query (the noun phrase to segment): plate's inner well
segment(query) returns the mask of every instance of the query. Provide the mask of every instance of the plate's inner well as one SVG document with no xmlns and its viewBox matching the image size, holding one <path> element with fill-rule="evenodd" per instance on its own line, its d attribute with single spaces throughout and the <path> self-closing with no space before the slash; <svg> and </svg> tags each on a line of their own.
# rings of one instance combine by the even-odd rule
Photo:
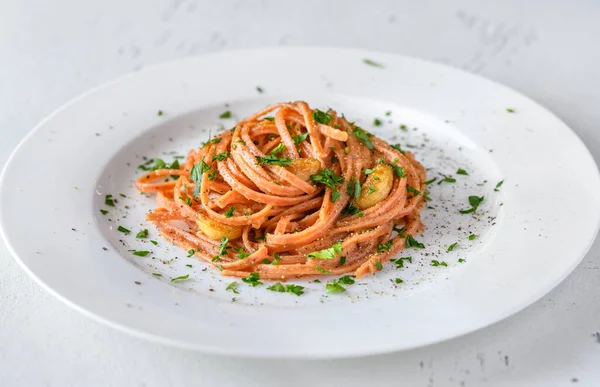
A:
<svg viewBox="0 0 600 387">
<path fill-rule="evenodd" d="M 166 111 L 158 113 L 162 122 L 146 131 L 116 153 L 97 180 L 94 210 L 99 227 L 112 246 L 124 258 L 140 270 L 140 281 L 162 281 L 183 290 L 219 301 L 257 305 L 292 306 L 300 302 L 304 305 L 363 302 L 383 296 L 406 297 L 421 291 L 436 281 L 452 279 L 453 273 L 485 253 L 487 243 L 502 220 L 502 189 L 496 185 L 504 179 L 489 155 L 489 151 L 480 147 L 462 134 L 452 124 L 405 107 L 361 99 L 332 95 L 328 99 L 307 99 L 311 107 L 325 110 L 330 107 L 391 144 L 400 144 L 403 150 L 412 152 L 427 169 L 427 203 L 422 213 L 426 231 L 416 238 L 425 248 L 405 248 L 399 257 L 404 259 L 386 263 L 382 272 L 357 280 L 353 285 L 345 285 L 346 293 L 326 294 L 326 284 L 337 278 L 301 279 L 288 281 L 305 287 L 305 293 L 300 298 L 290 293 L 277 293 L 267 290 L 271 280 L 261 286 L 251 287 L 239 279 L 221 276 L 218 270 L 192 257 L 185 251 L 163 240 L 152 224 L 145 220 L 145 214 L 156 207 L 155 197 L 141 194 L 135 188 L 135 180 L 142 172 L 140 165 L 152 167 L 159 158 L 168 165 L 176 160 L 183 162 L 189 150 L 198 147 L 212 135 L 231 128 L 236 121 L 272 103 L 290 99 L 275 97 L 236 101 L 200 109 L 183 116 L 173 117 Z M 477 210 L 469 215 L 458 212 L 471 208 L 469 196 L 485 197 Z M 226 110 L 233 114 L 229 119 L 218 118 Z M 150 251 L 144 256 L 135 255 L 134 251 Z M 227 286 L 237 281 L 236 292 Z M 187 279 L 170 281 L 183 276 Z M 260 297 L 268 292 L 270 297 Z M 147 237 L 141 237 L 148 229 Z"/>
</svg>

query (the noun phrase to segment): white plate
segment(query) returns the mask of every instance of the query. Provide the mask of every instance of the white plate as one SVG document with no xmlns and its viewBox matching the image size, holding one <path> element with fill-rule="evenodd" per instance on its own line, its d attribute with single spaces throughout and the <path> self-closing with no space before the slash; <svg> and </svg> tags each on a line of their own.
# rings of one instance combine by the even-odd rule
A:
<svg viewBox="0 0 600 387">
<path fill-rule="evenodd" d="M 254 357 L 344 357 L 413 348 L 470 332 L 505 318 L 535 301 L 559 283 L 581 260 L 597 233 L 600 213 L 600 181 L 597 167 L 583 144 L 563 122 L 531 100 L 495 83 L 451 68 L 401 56 L 353 50 L 314 48 L 290 48 L 229 52 L 183 60 L 145 69 L 85 94 L 44 120 L 19 146 L 6 165 L 1 178 L 0 207 L 2 235 L 22 267 L 54 295 L 80 311 L 120 329 L 164 343 L 211 352 Z M 432 176 L 453 175 L 457 183 L 430 184 L 431 208 L 423 211 L 427 231 L 417 238 L 426 244 L 426 250 L 405 250 L 414 260 L 401 270 L 390 263 L 378 275 L 358 280 L 344 295 L 325 295 L 324 284 L 305 280 L 293 281 L 308 288 L 303 297 L 269 292 L 265 286 L 252 288 L 240 282 L 239 296 L 224 289 L 232 280 L 161 241 L 154 228 L 144 220 L 144 213 L 154 206 L 154 199 L 138 194 L 132 186 L 143 158 L 160 156 L 168 161 L 205 141 L 210 131 L 231 127 L 235 120 L 219 120 L 220 113 L 230 109 L 237 119 L 273 102 L 299 99 L 308 101 L 313 107 L 332 107 L 390 141 L 412 146 Z M 486 196 L 476 215 L 460 215 L 469 195 Z M 135 238 L 135 232 L 147 227 L 159 246 Z M 112 194 L 118 201 L 115 208 L 104 206 L 105 194 Z M 135 257 L 130 249 L 153 250 L 148 257 Z M 172 284 L 168 279 L 190 273 L 190 280 Z M 116 230 L 119 224 L 133 231 L 127 236 Z M 382 68 L 363 63 L 366 58 L 382 64 Z M 385 121 L 382 126 L 372 127 L 375 116 Z M 468 176 L 454 174 L 459 167 L 468 170 Z M 446 248 L 456 241 L 459 247 L 449 253 Z M 434 259 L 449 266 L 430 266 Z M 504 178 L 504 183 L 496 193 L 495 184 Z M 466 237 L 472 233 L 479 235 L 473 242 Z"/>
</svg>

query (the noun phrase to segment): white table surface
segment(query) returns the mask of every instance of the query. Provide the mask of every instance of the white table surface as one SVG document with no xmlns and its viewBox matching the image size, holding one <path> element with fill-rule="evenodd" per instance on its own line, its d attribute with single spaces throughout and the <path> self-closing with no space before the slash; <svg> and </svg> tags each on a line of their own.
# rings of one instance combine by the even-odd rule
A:
<svg viewBox="0 0 600 387">
<path fill-rule="evenodd" d="M 191 0 L 83 1 L 3 0 L 0 6 L 0 166 L 4 165 L 13 148 L 37 122 L 64 103 L 92 87 L 123 74 L 154 63 L 221 50 L 282 45 L 318 45 L 365 48 L 399 53 L 430 59 L 478 73 L 512 87 L 537 100 L 561 117 L 586 143 L 596 160 L 600 162 L 600 2 L 596 1 L 398 1 L 243 1 Z M 600 244 L 598 240 L 576 270 L 550 294 L 522 312 L 488 328 L 460 338 L 408 352 L 358 359 L 322 361 L 248 360 L 211 356 L 160 346 L 111 329 L 77 313 L 46 293 L 19 268 L 0 241 L 0 386 L 8 386 L 329 386 L 600 386 Z"/>
</svg>

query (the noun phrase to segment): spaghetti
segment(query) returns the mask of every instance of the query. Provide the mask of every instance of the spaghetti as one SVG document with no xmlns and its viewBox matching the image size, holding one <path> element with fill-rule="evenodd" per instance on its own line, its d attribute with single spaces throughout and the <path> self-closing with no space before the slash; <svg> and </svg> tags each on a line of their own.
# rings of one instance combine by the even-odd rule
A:
<svg viewBox="0 0 600 387">
<path fill-rule="evenodd" d="M 423 205 L 425 171 L 411 153 L 402 151 L 398 145 L 392 146 L 332 111 L 312 110 L 307 103 L 299 101 L 272 105 L 239 122 L 235 127 L 211 139 L 200 148 L 190 151 L 186 162 L 178 169 L 161 169 L 149 172 L 137 179 L 136 186 L 142 193 L 156 193 L 157 208 L 146 216 L 148 220 L 154 223 L 163 237 L 201 259 L 218 267 L 225 276 L 247 277 L 253 275 L 263 279 L 284 280 L 301 277 L 354 272 L 357 277 L 375 273 L 406 246 L 418 244 L 412 237 L 424 229 L 419 212 Z"/>
</svg>

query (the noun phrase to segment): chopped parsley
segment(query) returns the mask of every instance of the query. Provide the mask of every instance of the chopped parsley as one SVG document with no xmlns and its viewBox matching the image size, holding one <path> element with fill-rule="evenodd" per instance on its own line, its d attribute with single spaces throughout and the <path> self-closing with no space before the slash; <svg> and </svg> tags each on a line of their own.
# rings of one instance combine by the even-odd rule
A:
<svg viewBox="0 0 600 387">
<path fill-rule="evenodd" d="M 346 260 L 346 256 L 341 256 L 339 261 L 338 266 L 341 266 L 345 264 Z"/>
<path fill-rule="evenodd" d="M 339 197 L 342 195 L 336 190 L 335 189 L 332 193 L 331 200 L 332 203 L 335 203 Z"/>
<path fill-rule="evenodd" d="M 158 116 L 162 116 L 163 115 L 163 111 L 161 110 L 160 109 L 157 113 Z"/>
<path fill-rule="evenodd" d="M 361 213 L 360 209 L 353 204 L 352 203 L 348 203 L 344 209 L 342 210 L 342 214 L 349 215 L 357 215 L 358 213 L 359 217 Z"/>
<path fill-rule="evenodd" d="M 279 143 L 270 153 L 272 155 L 276 155 L 283 152 L 285 150 L 285 146 L 283 143 Z"/>
<path fill-rule="evenodd" d="M 376 118 L 375 117 L 373 124 L 375 126 L 381 126 L 382 122 L 380 119 Z"/>
<path fill-rule="evenodd" d="M 151 253 L 149 252 L 151 251 L 141 250 L 134 250 L 132 253 L 137 256 L 144 257 Z"/>
<path fill-rule="evenodd" d="M 361 141 L 365 144 L 369 150 L 373 150 L 374 146 L 371 141 L 369 137 L 372 136 L 361 128 L 359 127 L 355 127 L 352 132 L 353 136 L 354 135 Z"/>
<path fill-rule="evenodd" d="M 238 255 L 237 258 L 239 259 L 243 259 L 249 256 L 251 254 L 246 253 L 243 249 L 244 248 L 234 248 L 234 251 L 239 254 Z"/>
<path fill-rule="evenodd" d="M 403 283 L 403 280 L 399 278 L 395 278 L 395 282 L 396 284 L 400 284 Z"/>
<path fill-rule="evenodd" d="M 148 229 L 143 229 L 136 234 L 136 238 L 147 238 L 148 234 Z"/>
<path fill-rule="evenodd" d="M 256 89 L 258 93 L 263 93 L 264 91 L 264 89 L 259 86 L 256 86 Z"/>
<path fill-rule="evenodd" d="M 220 138 L 212 138 L 214 139 L 209 139 L 208 141 L 203 143 L 202 147 L 206 146 L 207 145 L 220 143 L 222 139 Z"/>
<path fill-rule="evenodd" d="M 415 197 L 419 195 L 420 193 L 420 191 L 411 186 L 407 186 L 407 192 L 411 193 L 414 195 L 411 197 Z"/>
<path fill-rule="evenodd" d="M 150 240 L 150 241 L 153 245 L 157 245 L 158 243 L 158 242 L 154 240 Z"/>
<path fill-rule="evenodd" d="M 320 266 L 316 266 L 316 271 L 317 269 L 320 273 L 325 274 L 331 274 L 331 271 L 325 269 Z"/>
<path fill-rule="evenodd" d="M 407 176 L 406 172 L 404 167 L 389 163 L 388 165 L 393 169 L 394 173 L 397 177 L 403 178 Z"/>
<path fill-rule="evenodd" d="M 364 60 L 363 58 L 363 63 L 374 67 L 383 69 L 385 67 L 380 63 L 376 62 L 370 59 L 365 58 Z"/>
<path fill-rule="evenodd" d="M 419 242 L 418 241 L 414 239 L 412 235 L 407 235 L 406 238 L 406 247 L 408 248 L 412 247 L 419 248 L 423 248 L 425 247 L 423 243 Z"/>
<path fill-rule="evenodd" d="M 181 281 L 185 280 L 189 278 L 189 274 L 185 274 L 187 275 L 184 275 L 177 277 L 171 279 L 170 282 Z"/>
<path fill-rule="evenodd" d="M 105 205 L 114 207 L 115 206 L 114 203 L 112 196 L 113 195 L 107 194 L 105 197 Z"/>
<path fill-rule="evenodd" d="M 469 196 L 468 198 L 469 204 L 470 202 L 471 207 L 470 209 L 462 210 L 458 211 L 462 214 L 467 214 L 472 213 L 477 210 L 478 206 L 484 201 L 484 197 L 473 196 Z"/>
<path fill-rule="evenodd" d="M 374 169 L 366 169 L 363 171 L 365 175 L 369 175 L 373 173 L 374 171 Z"/>
<path fill-rule="evenodd" d="M 375 266 L 379 272 L 380 271 L 383 269 L 383 265 L 382 265 L 381 261 L 377 261 L 375 264 Z"/>
<path fill-rule="evenodd" d="M 180 199 L 186 203 L 186 205 L 191 206 L 192 206 L 191 198 L 190 197 L 186 197 L 184 198 L 180 196 L 179 199 Z"/>
<path fill-rule="evenodd" d="M 178 160 L 176 159 L 169 165 L 168 169 L 180 169 L 180 165 Z"/>
<path fill-rule="evenodd" d="M 289 284 L 287 285 L 286 286 L 286 292 L 295 294 L 297 296 L 301 296 L 303 293 L 304 295 L 304 287 L 299 285 Z"/>
<path fill-rule="evenodd" d="M 341 293 L 346 291 L 346 290 L 338 281 L 334 281 L 331 283 L 327 283 L 326 286 L 326 293 L 330 294 Z"/>
<path fill-rule="evenodd" d="M 224 160 L 230 156 L 230 152 L 224 152 L 217 154 L 212 157 L 212 161 L 222 161 Z"/>
<path fill-rule="evenodd" d="M 193 192 L 193 197 L 197 197 L 200 191 L 201 185 L 202 175 L 206 172 L 210 170 L 210 166 L 202 160 L 193 166 L 190 173 L 190 179 L 195 182 L 195 188 Z"/>
<path fill-rule="evenodd" d="M 355 280 L 351 277 L 349 275 L 345 275 L 345 276 L 339 278 L 337 281 L 342 284 L 347 285 L 351 285 L 355 283 Z"/>
<path fill-rule="evenodd" d="M 458 243 L 459 242 L 456 242 L 452 244 L 448 247 L 447 252 L 451 252 L 452 251 L 457 247 Z"/>
<path fill-rule="evenodd" d="M 131 232 L 130 230 L 120 225 L 119 225 L 117 229 L 119 231 L 127 235 L 128 234 Z"/>
<path fill-rule="evenodd" d="M 385 114 L 385 116 L 391 116 L 392 112 L 390 111 L 386 111 Z"/>
<path fill-rule="evenodd" d="M 190 264 L 186 264 L 186 267 L 192 268 L 193 266 Z"/>
<path fill-rule="evenodd" d="M 258 280 L 260 279 L 259 273 L 255 272 L 252 272 L 248 277 L 244 278 L 242 278 L 242 281 L 252 286 L 253 287 L 255 287 L 264 283 Z"/>
<path fill-rule="evenodd" d="M 313 120 L 318 123 L 323 124 L 329 125 L 332 119 L 332 116 L 318 109 L 316 109 L 313 113 Z"/>
<path fill-rule="evenodd" d="M 235 294 L 239 294 L 239 292 L 237 288 L 238 284 L 236 281 L 232 281 L 226 288 L 226 291 L 231 291 Z"/>
<path fill-rule="evenodd" d="M 431 179 L 424 182 L 423 184 L 428 185 L 436 181 L 437 179 L 437 177 L 435 177 Z"/>
<path fill-rule="evenodd" d="M 468 240 L 475 240 L 477 237 L 477 235 L 473 234 L 472 234 L 468 236 Z"/>
<path fill-rule="evenodd" d="M 467 171 L 463 169 L 459 168 L 456 172 L 456 174 L 461 175 L 469 175 Z"/>
<path fill-rule="evenodd" d="M 291 158 L 280 158 L 274 155 L 269 155 L 265 157 L 256 156 L 256 158 L 258 162 L 258 164 L 266 164 L 283 166 L 291 164 L 292 160 Z"/>
<path fill-rule="evenodd" d="M 109 211 L 101 209 L 100 212 L 104 215 L 106 215 Z"/>
<path fill-rule="evenodd" d="M 372 185 L 371 185 L 367 188 L 369 188 L 369 192 L 367 196 L 369 196 L 375 192 L 376 192 L 376 190 L 374 186 Z"/>
<path fill-rule="evenodd" d="M 208 175 L 208 179 L 211 181 L 213 181 L 215 179 L 216 175 L 216 171 L 215 170 L 211 171 Z"/>
<path fill-rule="evenodd" d="M 189 251 L 188 249 L 187 256 L 188 258 L 193 256 L 195 254 L 195 250 L 194 249 L 190 249 Z"/>
<path fill-rule="evenodd" d="M 331 260 L 337 256 L 337 255 L 342 254 L 342 242 L 335 242 L 332 247 L 322 250 L 313 252 L 308 254 L 307 257 L 309 259 L 317 258 L 321 260 Z"/>
<path fill-rule="evenodd" d="M 276 292 L 281 292 L 281 293 L 285 292 L 285 286 L 282 284 L 278 282 L 267 288 L 268 290 Z"/>
<path fill-rule="evenodd" d="M 221 239 L 220 245 L 219 248 L 219 255 L 225 255 L 228 248 L 227 244 L 229 240 L 227 237 L 223 236 Z"/>
<path fill-rule="evenodd" d="M 294 144 L 298 145 L 304 141 L 305 141 L 309 134 L 307 131 L 306 133 L 302 133 L 292 137 Z"/>
<path fill-rule="evenodd" d="M 398 234 L 401 238 L 405 238 L 406 236 L 404 234 L 405 228 L 404 226 L 400 228 L 398 228 L 395 224 L 393 227 L 393 231 L 397 232 Z"/>
<path fill-rule="evenodd" d="M 501 187 L 504 181 L 505 180 L 500 180 L 502 181 L 499 181 L 496 185 L 494 189 L 495 192 L 498 192 L 500 187 Z"/>
<path fill-rule="evenodd" d="M 377 247 L 377 252 L 380 253 L 387 251 L 388 251 L 391 249 L 393 242 L 393 240 L 389 240 L 387 243 L 383 244 L 378 244 Z"/>
<path fill-rule="evenodd" d="M 160 277 L 163 275 L 159 273 L 152 273 L 153 276 Z"/>
<path fill-rule="evenodd" d="M 284 293 L 284 292 L 291 293 L 296 294 L 294 295 L 300 296 L 305 293 L 304 292 L 304 287 L 302 286 L 292 284 L 284 285 L 279 282 L 275 284 L 267 288 L 267 289 L 272 291 Z"/>
<path fill-rule="evenodd" d="M 230 206 L 226 212 L 225 212 L 224 216 L 227 218 L 229 218 L 233 216 L 235 209 L 232 205 L 231 208 Z"/>
<path fill-rule="evenodd" d="M 333 171 L 328 168 L 324 168 L 326 169 L 321 170 L 316 174 L 310 176 L 310 180 L 316 183 L 320 183 L 330 188 L 335 190 L 338 184 L 339 184 L 345 179 L 341 176 L 336 175 Z"/>
<path fill-rule="evenodd" d="M 450 183 L 455 183 L 456 181 L 456 179 L 452 177 L 446 176 L 438 182 L 438 186 L 439 185 L 445 182 Z"/>
<path fill-rule="evenodd" d="M 274 122 L 275 118 L 273 117 L 263 117 L 263 121 L 264 120 L 271 122 Z"/>
<path fill-rule="evenodd" d="M 229 110 L 224 112 L 218 117 L 221 119 L 228 119 L 232 117 L 232 115 L 231 110 L 230 112 Z"/>
<path fill-rule="evenodd" d="M 406 261 L 410 263 L 412 263 L 412 256 L 407 256 L 409 257 L 401 257 L 397 259 L 392 259 L 390 260 L 396 264 L 396 268 L 399 269 L 404 267 L 404 261 Z"/>
<path fill-rule="evenodd" d="M 513 113 L 516 111 L 512 108 L 506 108 L 506 111 L 509 113 Z"/>
<path fill-rule="evenodd" d="M 443 261 L 432 260 L 431 262 L 431 266 L 447 266 L 447 263 Z"/>
</svg>

